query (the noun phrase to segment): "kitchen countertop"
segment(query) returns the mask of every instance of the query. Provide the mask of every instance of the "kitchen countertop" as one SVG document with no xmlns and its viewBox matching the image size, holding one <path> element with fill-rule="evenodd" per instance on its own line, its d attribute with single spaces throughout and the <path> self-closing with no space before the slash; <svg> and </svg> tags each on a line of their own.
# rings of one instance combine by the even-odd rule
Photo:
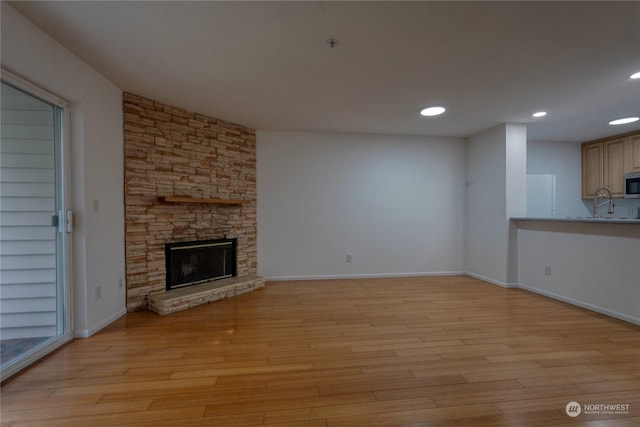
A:
<svg viewBox="0 0 640 427">
<path fill-rule="evenodd" d="M 561 222 L 570 222 L 593 223 L 609 223 L 632 224 L 640 224 L 640 219 L 622 218 L 605 218 L 579 217 L 555 218 L 547 218 L 525 217 L 511 217 L 511 220 L 518 221 L 538 221 Z"/>
</svg>

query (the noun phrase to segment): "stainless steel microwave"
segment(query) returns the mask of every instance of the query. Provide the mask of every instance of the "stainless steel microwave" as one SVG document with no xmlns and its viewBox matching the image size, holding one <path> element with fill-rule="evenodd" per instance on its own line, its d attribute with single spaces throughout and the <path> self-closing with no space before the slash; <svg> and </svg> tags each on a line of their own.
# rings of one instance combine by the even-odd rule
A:
<svg viewBox="0 0 640 427">
<path fill-rule="evenodd" d="M 628 173 L 624 175 L 625 198 L 640 198 L 640 172 L 633 173 Z"/>
</svg>

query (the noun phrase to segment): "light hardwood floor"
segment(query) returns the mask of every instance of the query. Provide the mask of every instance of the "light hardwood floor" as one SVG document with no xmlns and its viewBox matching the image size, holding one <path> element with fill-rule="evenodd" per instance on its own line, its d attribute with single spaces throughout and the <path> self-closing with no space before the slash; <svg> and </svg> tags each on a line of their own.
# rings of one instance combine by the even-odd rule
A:
<svg viewBox="0 0 640 427">
<path fill-rule="evenodd" d="M 2 385 L 2 426 L 235 426 L 268 425 L 316 426 L 352 425 L 497 426 L 556 425 L 623 426 L 640 424 L 640 327 L 520 290 L 502 288 L 463 276 L 390 279 L 271 282 L 263 290 L 163 317 L 149 312 L 130 313 L 91 338 L 77 340 Z M 566 415 L 565 407 L 570 400 L 585 404 L 630 404 L 628 415 Z"/>
</svg>

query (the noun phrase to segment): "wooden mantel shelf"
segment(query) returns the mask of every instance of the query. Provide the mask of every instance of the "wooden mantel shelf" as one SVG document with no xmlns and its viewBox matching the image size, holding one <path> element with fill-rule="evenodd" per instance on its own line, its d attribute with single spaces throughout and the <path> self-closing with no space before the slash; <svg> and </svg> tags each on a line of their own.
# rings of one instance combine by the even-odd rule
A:
<svg viewBox="0 0 640 427">
<path fill-rule="evenodd" d="M 201 198 L 195 198 L 183 196 L 160 196 L 156 199 L 162 203 L 180 203 L 203 204 L 213 204 L 236 205 L 240 205 L 247 204 L 251 202 L 250 200 L 236 199 L 223 199 Z"/>
</svg>

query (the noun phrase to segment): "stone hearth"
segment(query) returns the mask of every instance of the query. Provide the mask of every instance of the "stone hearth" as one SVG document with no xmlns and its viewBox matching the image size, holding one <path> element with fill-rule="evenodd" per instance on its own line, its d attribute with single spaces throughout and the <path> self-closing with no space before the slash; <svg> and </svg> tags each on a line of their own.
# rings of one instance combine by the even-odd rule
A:
<svg viewBox="0 0 640 427">
<path fill-rule="evenodd" d="M 251 276 L 242 276 L 219 280 L 164 292 L 155 293 L 147 296 L 149 310 L 162 315 L 168 314 L 184 310 L 215 301 L 247 293 L 255 290 L 264 287 L 265 283 L 264 278 L 253 275 Z"/>
</svg>

